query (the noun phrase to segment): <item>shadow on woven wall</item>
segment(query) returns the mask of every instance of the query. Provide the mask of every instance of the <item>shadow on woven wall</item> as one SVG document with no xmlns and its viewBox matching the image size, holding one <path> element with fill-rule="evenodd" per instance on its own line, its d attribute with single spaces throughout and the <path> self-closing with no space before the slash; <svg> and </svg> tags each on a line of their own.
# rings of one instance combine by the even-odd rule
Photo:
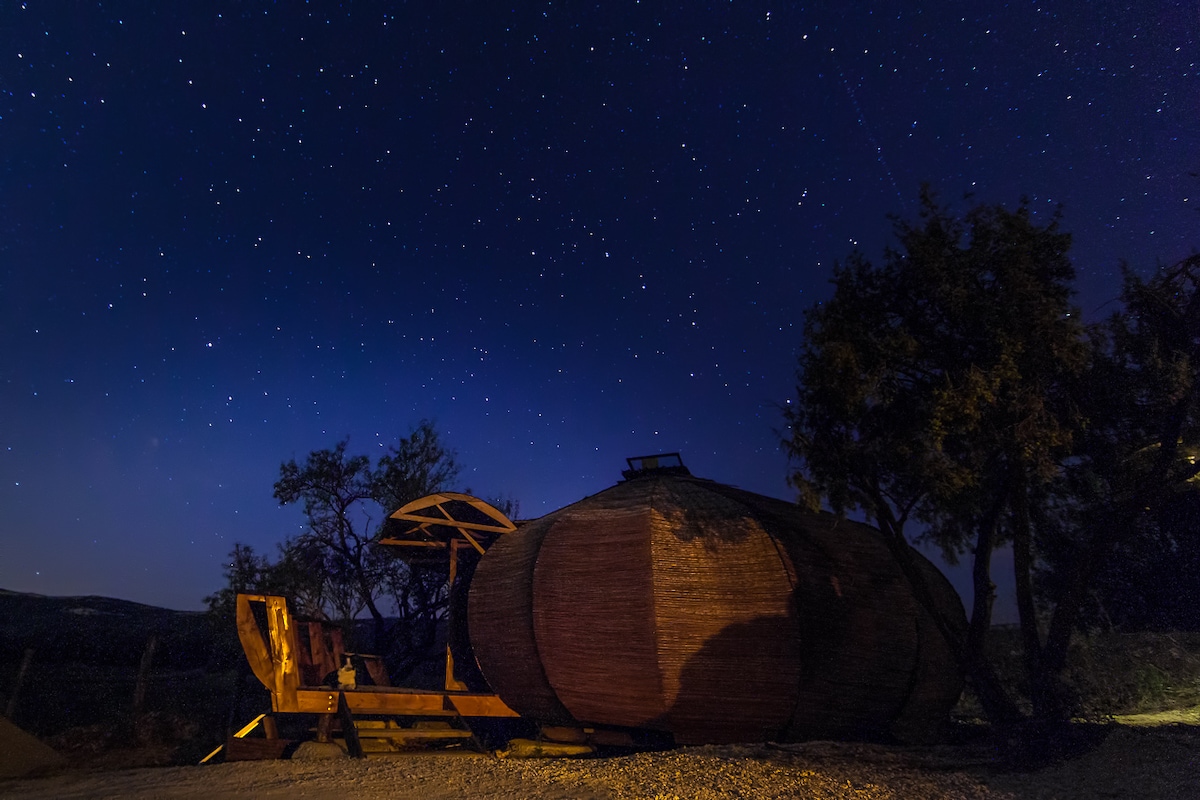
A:
<svg viewBox="0 0 1200 800">
<path fill-rule="evenodd" d="M 682 542 L 702 541 L 707 549 L 717 549 L 722 545 L 743 543 L 749 536 L 762 533 L 762 526 L 750 516 L 749 511 L 741 505 L 710 492 L 702 493 L 692 493 L 690 504 L 681 505 L 665 502 L 656 496 L 653 507 L 675 538 Z"/>
<path fill-rule="evenodd" d="M 669 709 L 660 717 L 649 722 L 646 727 L 672 732 L 678 744 L 693 744 L 779 741 L 787 729 L 795 703 L 802 670 L 797 619 L 779 614 L 728 625 L 693 652 L 676 674 L 678 683 L 671 698 L 670 670 L 664 670 Z"/>
<path fill-rule="evenodd" d="M 645 727 L 671 732 L 679 745 L 808 740 L 818 738 L 883 741 L 896 738 L 895 722 L 906 716 L 915 664 L 897 665 L 907 678 L 891 670 L 879 671 L 879 663 L 872 666 L 877 680 L 845 673 L 847 650 L 855 647 L 846 641 L 847 630 L 837 620 L 813 617 L 802 619 L 783 615 L 762 617 L 726 626 L 693 653 L 679 671 L 677 689 L 667 711 Z M 926 722 L 932 726 L 949 709 L 942 709 Z"/>
</svg>

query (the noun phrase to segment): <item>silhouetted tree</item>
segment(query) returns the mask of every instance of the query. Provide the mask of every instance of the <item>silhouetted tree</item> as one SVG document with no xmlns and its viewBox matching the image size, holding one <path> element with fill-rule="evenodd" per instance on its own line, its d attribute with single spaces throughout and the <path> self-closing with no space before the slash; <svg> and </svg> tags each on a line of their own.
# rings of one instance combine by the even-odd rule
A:
<svg viewBox="0 0 1200 800">
<path fill-rule="evenodd" d="M 837 513 L 859 509 L 877 523 L 921 600 L 929 596 L 918 571 L 913 568 L 904 526 L 915 519 L 950 559 L 972 552 L 974 597 L 969 634 L 960 641 L 946 624 L 942 627 L 990 718 L 1004 723 L 1018 719 L 1016 707 L 996 680 L 984 651 L 994 596 L 990 568 L 993 551 L 1007 541 L 1013 548 L 1019 612 L 1032 697 L 1038 714 L 1054 718 L 1064 713 L 1059 692 L 1045 666 L 1033 591 L 1034 529 L 1048 487 L 1059 478 L 1081 421 L 1073 399 L 1088 359 L 1084 330 L 1071 303 L 1073 269 L 1066 255 L 1070 241 L 1055 215 L 1039 226 L 1024 201 L 1014 212 L 999 206 L 978 206 L 959 221 L 924 190 L 919 223 L 894 222 L 899 249 L 888 249 L 878 267 L 856 252 L 835 270 L 833 298 L 806 311 L 796 401 L 784 409 L 791 433 L 784 443 L 796 467 L 790 479 L 810 506 L 828 503 Z"/>
<path fill-rule="evenodd" d="M 236 594 L 244 592 L 259 591 L 270 565 L 267 559 L 256 554 L 251 546 L 236 542 L 228 557 L 224 571 L 226 586 L 203 599 L 210 613 L 222 618 L 233 618 L 235 611 Z"/>
<path fill-rule="evenodd" d="M 301 464 L 294 459 L 282 463 L 273 494 L 282 504 L 301 503 L 306 522 L 302 532 L 283 541 L 276 561 L 258 555 L 246 545 L 236 544 L 227 571 L 228 586 L 206 599 L 211 609 L 231 609 L 236 592 L 250 590 L 287 596 L 300 615 L 348 623 L 365 615 L 372 621 L 373 647 L 386 657 L 394 679 L 399 679 L 420 662 L 435 640 L 437 621 L 447 605 L 445 570 L 411 566 L 375 544 L 390 514 L 409 501 L 448 488 L 460 471 L 454 452 L 445 447 L 431 421 L 422 421 L 410 434 L 391 447 L 373 465 L 366 455 L 348 455 L 348 440 L 339 441 L 333 448 L 311 451 Z"/>
<path fill-rule="evenodd" d="M 1197 480 L 1200 452 L 1200 255 L 1195 255 L 1143 279 L 1126 268 L 1121 309 L 1093 330 L 1091 367 L 1080 405 L 1090 424 L 1079 435 L 1059 520 L 1065 530 L 1047 540 L 1043 590 L 1057 610 L 1047 633 L 1047 651 L 1060 660 L 1079 612 L 1137 625 L 1200 624 L 1195 593 L 1189 602 L 1181 599 L 1200 590 L 1200 524 Z"/>
</svg>

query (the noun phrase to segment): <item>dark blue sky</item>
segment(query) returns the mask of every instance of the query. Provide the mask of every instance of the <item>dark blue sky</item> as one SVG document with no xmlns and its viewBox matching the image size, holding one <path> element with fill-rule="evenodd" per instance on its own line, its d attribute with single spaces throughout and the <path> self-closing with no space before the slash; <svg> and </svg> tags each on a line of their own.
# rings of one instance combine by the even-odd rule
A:
<svg viewBox="0 0 1200 800">
<path fill-rule="evenodd" d="M 626 456 L 678 449 L 695 474 L 786 497 L 777 408 L 791 393 L 802 310 L 826 295 L 831 265 L 857 247 L 877 258 L 891 231 L 886 215 L 912 213 L 922 180 L 957 208 L 1029 197 L 1038 214 L 1063 204 L 1085 313 L 1096 318 L 1116 293 L 1121 259 L 1145 271 L 1200 247 L 1195 209 L 1200 198 L 1200 18 L 1193 2 L 915 2 L 781 4 L 491 3 L 23 2 L 0 4 L 0 588 L 54 594 L 102 594 L 187 609 L 221 585 L 223 558 L 237 540 L 267 551 L 302 524 L 297 508 L 280 509 L 270 495 L 280 462 L 351 436 L 351 450 L 373 454 L 430 417 L 465 464 L 461 489 L 518 499 L 523 516 L 538 516 L 615 483 Z"/>
</svg>

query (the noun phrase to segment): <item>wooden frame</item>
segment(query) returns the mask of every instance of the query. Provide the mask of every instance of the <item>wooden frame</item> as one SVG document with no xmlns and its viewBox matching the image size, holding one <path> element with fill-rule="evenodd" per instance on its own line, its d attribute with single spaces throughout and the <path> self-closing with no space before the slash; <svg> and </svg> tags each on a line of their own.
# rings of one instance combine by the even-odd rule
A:
<svg viewBox="0 0 1200 800">
<path fill-rule="evenodd" d="M 292 713 L 337 714 L 339 695 L 343 696 L 351 713 L 402 716 L 513 717 L 519 716 L 494 694 L 450 691 L 436 692 L 384 686 L 359 686 L 350 690 L 302 684 L 296 620 L 292 616 L 283 597 L 268 595 L 237 594 L 237 618 L 238 634 L 253 672 L 270 692 L 273 713 Z M 255 618 L 252 603 L 266 606 L 267 630 L 264 634 Z"/>
<path fill-rule="evenodd" d="M 409 559 L 427 557 L 430 548 L 446 549 L 448 556 L 448 592 L 455 593 L 459 567 L 459 551 L 469 548 L 481 555 L 500 537 L 515 530 L 516 526 L 504 513 L 479 498 L 462 493 L 442 492 L 429 495 L 404 505 L 389 517 L 405 524 L 401 532 L 381 538 L 377 544 L 398 548 L 397 557 Z M 468 686 L 456 676 L 454 655 L 448 642 L 446 652 L 444 688 L 449 692 L 467 692 Z M 454 619 L 448 619 L 448 624 L 453 627 Z M 459 587 L 456 591 L 466 591 L 465 587 Z"/>
</svg>

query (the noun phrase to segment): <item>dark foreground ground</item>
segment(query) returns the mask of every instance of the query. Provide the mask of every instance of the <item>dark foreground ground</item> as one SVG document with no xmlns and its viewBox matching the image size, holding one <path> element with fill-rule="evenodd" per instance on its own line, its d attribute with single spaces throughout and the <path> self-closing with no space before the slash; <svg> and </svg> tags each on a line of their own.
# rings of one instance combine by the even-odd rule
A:
<svg viewBox="0 0 1200 800">
<path fill-rule="evenodd" d="M 1186 725 L 1143 727 L 1112 725 L 1101 731 L 1088 752 L 1037 771 L 1018 771 L 998 766 L 986 745 L 913 748 L 822 742 L 783 746 L 763 745 L 689 748 L 604 758 L 516 760 L 469 753 L 420 753 L 375 757 L 365 760 L 315 758 L 193 766 L 106 770 L 69 768 L 42 777 L 0 781 L 0 796 L 33 800 L 80 798 L 301 798 L 417 800 L 472 798 L 515 800 L 715 798 L 799 798 L 859 800 L 929 798 L 1200 798 L 1200 728 Z"/>
</svg>

